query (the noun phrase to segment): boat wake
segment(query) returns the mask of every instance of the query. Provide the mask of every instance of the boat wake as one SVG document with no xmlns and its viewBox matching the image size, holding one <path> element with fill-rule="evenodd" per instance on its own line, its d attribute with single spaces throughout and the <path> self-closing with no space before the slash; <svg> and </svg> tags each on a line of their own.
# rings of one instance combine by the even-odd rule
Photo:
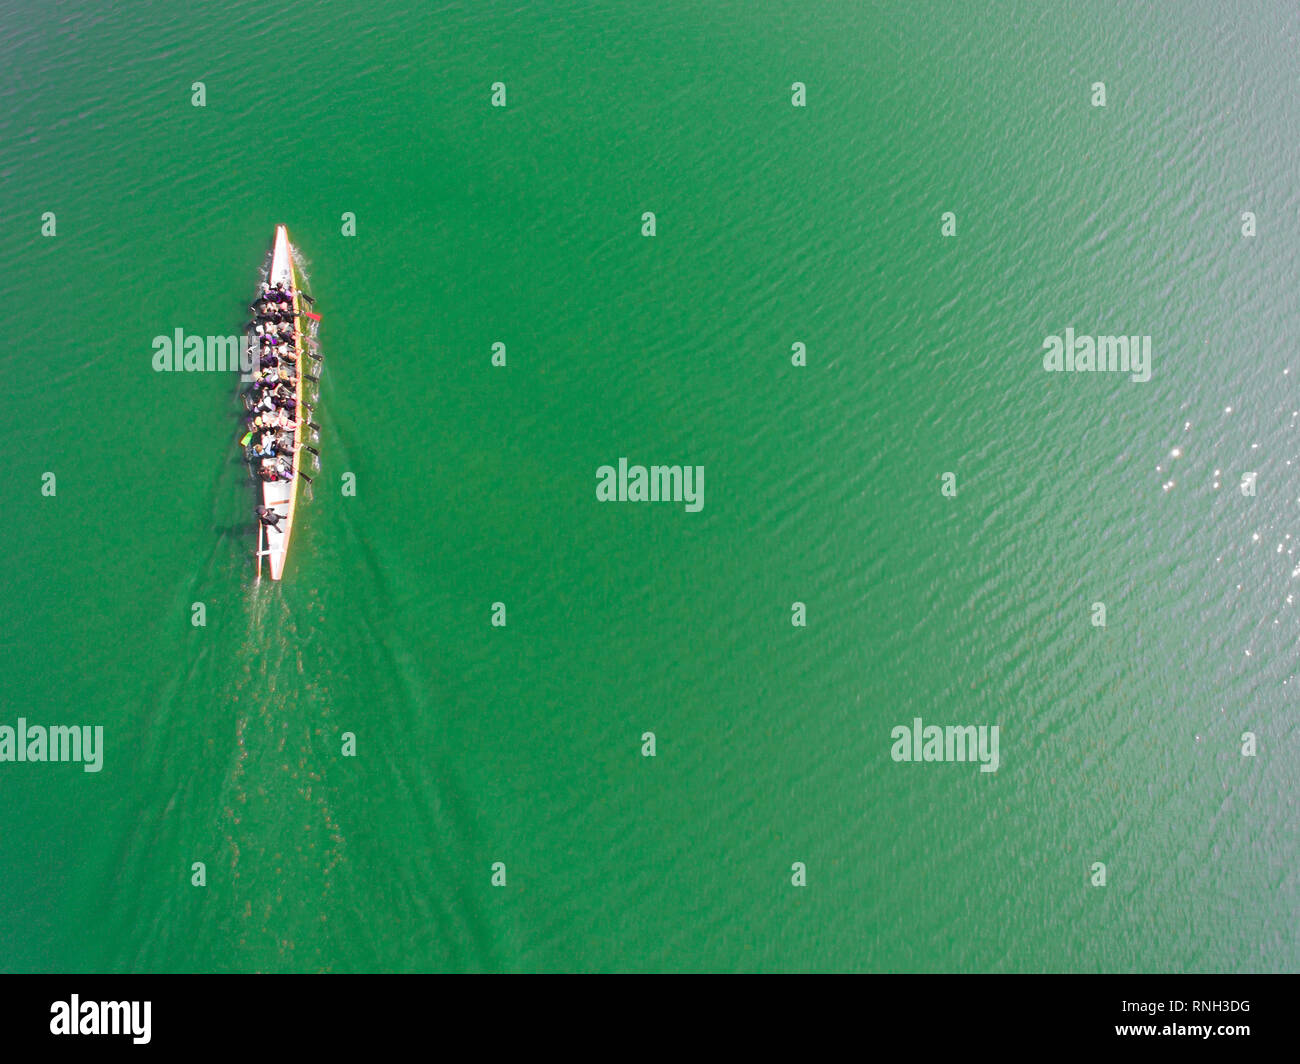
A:
<svg viewBox="0 0 1300 1064">
<path fill-rule="evenodd" d="M 304 646 L 310 644 L 315 627 L 310 609 L 302 615 L 280 594 L 260 594 L 252 589 L 246 597 L 247 625 L 239 652 L 240 669 L 230 685 L 235 739 L 221 797 L 221 833 L 230 861 L 229 870 L 239 945 L 264 957 L 269 949 L 286 963 L 313 965 L 318 942 L 297 943 L 286 929 L 310 925 L 298 910 L 307 905 L 322 913 L 329 911 L 328 897 L 335 888 L 335 870 L 345 859 L 345 838 L 330 801 L 330 789 L 318 768 L 328 762 L 325 744 L 336 741 L 327 725 L 328 696 L 306 665 Z"/>
</svg>

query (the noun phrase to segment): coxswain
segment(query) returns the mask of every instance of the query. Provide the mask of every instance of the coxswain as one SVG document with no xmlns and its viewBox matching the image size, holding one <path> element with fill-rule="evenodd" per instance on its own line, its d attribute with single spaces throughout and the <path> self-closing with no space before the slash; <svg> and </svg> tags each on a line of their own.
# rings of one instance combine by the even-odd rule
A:
<svg viewBox="0 0 1300 1064">
<path fill-rule="evenodd" d="M 278 532 L 283 532 L 278 523 L 282 519 L 282 515 L 260 504 L 255 507 L 255 512 L 261 524 Z"/>
</svg>

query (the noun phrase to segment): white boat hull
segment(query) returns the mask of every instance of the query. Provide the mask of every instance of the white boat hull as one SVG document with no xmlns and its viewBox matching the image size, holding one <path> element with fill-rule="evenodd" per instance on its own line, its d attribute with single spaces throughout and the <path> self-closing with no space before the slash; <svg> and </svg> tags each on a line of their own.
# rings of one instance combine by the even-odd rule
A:
<svg viewBox="0 0 1300 1064">
<path fill-rule="evenodd" d="M 269 526 L 265 527 L 259 551 L 268 561 L 271 578 L 278 581 L 283 577 L 295 515 L 299 477 L 298 473 L 305 417 L 303 405 L 302 368 L 307 356 L 302 340 L 301 306 L 286 226 L 277 226 L 269 282 L 273 285 L 279 282 L 293 290 L 295 349 L 298 354 L 295 389 L 296 413 L 292 459 L 292 479 L 262 483 L 262 504 L 281 517 L 278 530 Z"/>
</svg>

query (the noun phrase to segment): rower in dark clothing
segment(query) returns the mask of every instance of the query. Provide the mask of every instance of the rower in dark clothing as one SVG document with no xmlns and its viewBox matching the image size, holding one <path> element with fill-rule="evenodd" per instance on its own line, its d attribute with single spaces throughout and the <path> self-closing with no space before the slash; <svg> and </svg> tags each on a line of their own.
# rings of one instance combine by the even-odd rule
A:
<svg viewBox="0 0 1300 1064">
<path fill-rule="evenodd" d="M 279 521 L 283 518 L 280 514 L 260 504 L 255 507 L 255 513 L 262 525 L 278 532 L 284 532 L 279 526 Z"/>
</svg>

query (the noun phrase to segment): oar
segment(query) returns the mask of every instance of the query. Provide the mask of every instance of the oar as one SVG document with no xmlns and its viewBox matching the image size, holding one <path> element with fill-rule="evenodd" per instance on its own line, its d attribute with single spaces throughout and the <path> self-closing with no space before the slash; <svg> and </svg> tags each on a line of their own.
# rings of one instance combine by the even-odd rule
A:
<svg viewBox="0 0 1300 1064">
<path fill-rule="evenodd" d="M 298 292 L 310 305 L 314 307 L 315 301 L 313 297 L 304 292 Z"/>
<path fill-rule="evenodd" d="M 302 449 L 306 450 L 320 458 L 320 452 L 314 448 L 310 446 L 305 444 L 301 444 Z"/>
</svg>

